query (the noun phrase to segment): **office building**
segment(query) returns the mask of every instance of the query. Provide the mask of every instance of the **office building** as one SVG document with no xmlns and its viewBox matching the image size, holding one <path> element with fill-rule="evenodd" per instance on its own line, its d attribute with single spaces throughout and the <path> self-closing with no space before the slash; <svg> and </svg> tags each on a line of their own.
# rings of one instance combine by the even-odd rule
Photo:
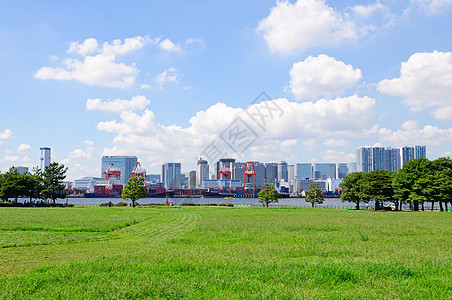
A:
<svg viewBox="0 0 452 300">
<path fill-rule="evenodd" d="M 295 174 L 299 180 L 304 179 L 311 179 L 313 178 L 312 171 L 312 164 L 310 163 L 299 163 L 295 164 Z"/>
<path fill-rule="evenodd" d="M 326 180 L 328 178 L 336 178 L 336 164 L 334 163 L 314 163 L 313 166 L 313 171 L 314 179 L 322 179 Z"/>
<path fill-rule="evenodd" d="M 51 148 L 47 147 L 41 147 L 40 150 L 40 168 L 43 172 L 44 171 L 46 166 L 50 165 L 51 161 Z"/>
<path fill-rule="evenodd" d="M 20 174 L 28 173 L 29 172 L 29 168 L 28 167 L 18 166 L 19 167 L 15 167 L 15 170 Z"/>
<path fill-rule="evenodd" d="M 348 174 L 352 173 L 357 172 L 357 163 L 355 162 L 350 162 L 347 164 L 348 168 Z"/>
<path fill-rule="evenodd" d="M 109 166 L 113 163 L 114 168 L 121 172 L 120 179 L 117 183 L 123 185 L 131 178 L 131 173 L 134 167 L 137 162 L 137 156 L 103 156 L 101 164 L 101 177 L 105 179 L 105 173 Z"/>
<path fill-rule="evenodd" d="M 161 183 L 161 175 L 159 174 L 148 174 L 146 177 L 146 181 L 147 181 L 152 184 Z"/>
<path fill-rule="evenodd" d="M 189 172 L 188 181 L 188 185 L 189 189 L 194 189 L 198 188 L 196 186 L 196 172 L 197 171 L 193 170 Z"/>
<path fill-rule="evenodd" d="M 202 159 L 203 158 L 199 158 L 199 159 L 197 162 L 197 168 L 196 172 L 197 178 L 196 182 L 197 188 L 201 188 L 204 180 L 208 180 L 209 178 L 209 166 L 207 161 Z"/>
<path fill-rule="evenodd" d="M 339 179 L 343 179 L 344 177 L 348 175 L 349 171 L 347 163 L 338 163 L 337 166 L 337 178 Z"/>
<path fill-rule="evenodd" d="M 182 185 L 181 182 L 181 163 L 166 163 L 162 165 L 162 182 L 165 189 L 180 189 Z"/>
<path fill-rule="evenodd" d="M 74 189 L 80 192 L 85 193 L 94 193 L 94 186 L 97 185 L 106 185 L 106 181 L 104 178 L 94 177 L 89 176 L 87 177 L 83 177 L 74 181 Z"/>
<path fill-rule="evenodd" d="M 288 170 L 287 168 L 288 166 L 286 161 L 280 161 L 282 162 L 278 163 L 278 181 L 284 180 L 286 183 L 288 180 Z"/>
</svg>

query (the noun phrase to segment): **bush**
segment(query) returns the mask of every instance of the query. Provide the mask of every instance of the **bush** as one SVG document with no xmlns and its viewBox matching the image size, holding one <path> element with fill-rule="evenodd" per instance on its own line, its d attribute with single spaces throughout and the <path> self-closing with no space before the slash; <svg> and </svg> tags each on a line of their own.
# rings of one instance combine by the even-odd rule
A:
<svg viewBox="0 0 452 300">
<path fill-rule="evenodd" d="M 113 206 L 127 206 L 129 205 L 125 202 L 120 202 L 116 204 L 113 204 Z"/>
<path fill-rule="evenodd" d="M 200 204 L 198 203 L 181 203 L 180 206 L 200 206 Z"/>
<path fill-rule="evenodd" d="M 139 205 L 143 207 L 147 207 L 150 206 L 148 207 L 161 206 L 169 206 L 169 204 L 165 203 L 148 203 L 146 204 L 141 204 Z"/>
<path fill-rule="evenodd" d="M 218 205 L 220 206 L 232 207 L 235 205 L 233 203 L 227 202 L 226 203 L 222 203 Z"/>
<path fill-rule="evenodd" d="M 18 204 L 11 202 L 0 202 L 0 207 L 10 207 L 23 206 L 19 203 L 16 203 Z"/>
<path fill-rule="evenodd" d="M 201 206 L 218 206 L 218 204 L 214 203 L 204 203 L 206 204 L 201 204 Z"/>
</svg>

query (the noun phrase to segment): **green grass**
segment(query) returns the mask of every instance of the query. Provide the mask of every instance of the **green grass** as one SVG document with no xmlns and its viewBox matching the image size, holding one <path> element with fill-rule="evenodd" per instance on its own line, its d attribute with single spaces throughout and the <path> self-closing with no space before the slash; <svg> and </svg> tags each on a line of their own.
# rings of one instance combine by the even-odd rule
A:
<svg viewBox="0 0 452 300">
<path fill-rule="evenodd" d="M 306 298 L 359 299 L 383 299 L 390 298 L 413 299 L 452 299 L 452 214 L 435 212 L 382 212 L 300 208 L 236 208 L 216 207 L 106 208 L 29 209 L 13 208 L 0 209 L 0 272 L 0 298 L 107 298 L 126 299 L 145 298 L 284 299 Z"/>
</svg>

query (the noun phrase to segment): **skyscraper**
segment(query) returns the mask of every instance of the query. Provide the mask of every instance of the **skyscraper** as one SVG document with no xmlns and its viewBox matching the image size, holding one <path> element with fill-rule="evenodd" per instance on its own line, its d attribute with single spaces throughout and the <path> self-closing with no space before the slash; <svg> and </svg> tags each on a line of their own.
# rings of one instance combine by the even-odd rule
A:
<svg viewBox="0 0 452 300">
<path fill-rule="evenodd" d="M 387 147 L 385 150 L 385 155 L 384 160 L 385 160 L 384 164 L 385 166 L 384 170 L 392 171 L 393 172 L 401 168 L 400 150 L 399 148 L 395 148 Z"/>
<path fill-rule="evenodd" d="M 181 187 L 181 163 L 166 163 L 162 165 L 162 177 L 164 188 L 169 189 L 180 189 Z"/>
<path fill-rule="evenodd" d="M 196 172 L 197 171 L 193 170 L 189 172 L 189 181 L 188 183 L 189 189 L 196 189 Z"/>
<path fill-rule="evenodd" d="M 414 151 L 414 147 L 406 146 L 405 146 L 401 148 L 401 151 L 402 165 L 415 158 Z"/>
<path fill-rule="evenodd" d="M 313 178 L 312 173 L 312 164 L 310 163 L 299 163 L 295 164 L 295 174 L 299 180 L 304 179 L 311 179 Z"/>
<path fill-rule="evenodd" d="M 348 175 L 348 168 L 347 163 L 338 163 L 337 166 L 337 177 L 338 179 L 342 179 L 346 176 Z"/>
<path fill-rule="evenodd" d="M 407 162 L 416 158 L 426 158 L 426 146 L 405 146 L 401 148 L 384 147 L 360 147 L 356 150 L 357 168 L 357 172 L 369 172 L 379 170 L 395 171 L 401 168 Z"/>
<path fill-rule="evenodd" d="M 196 176 L 197 176 L 196 183 L 197 188 L 201 188 L 204 180 L 208 180 L 209 178 L 209 166 L 207 161 L 201 158 L 197 161 L 197 165 Z"/>
<path fill-rule="evenodd" d="M 357 166 L 356 171 L 359 172 L 368 172 L 372 171 L 372 154 L 371 147 L 359 147 L 356 151 L 356 162 Z"/>
<path fill-rule="evenodd" d="M 314 178 L 317 179 L 324 179 L 331 178 L 335 179 L 336 177 L 336 164 L 334 163 L 316 163 L 314 164 L 313 165 L 313 170 Z"/>
<path fill-rule="evenodd" d="M 112 162 L 115 169 L 119 169 L 121 173 L 120 177 L 119 184 L 125 185 L 125 184 L 131 177 L 131 173 L 137 161 L 137 156 L 103 156 L 101 164 L 101 178 L 106 178 L 104 173 Z"/>
<path fill-rule="evenodd" d="M 422 158 L 426 158 L 426 146 L 415 146 L 414 149 L 415 159 Z"/>
<path fill-rule="evenodd" d="M 372 162 L 372 170 L 384 170 L 385 168 L 385 148 L 383 147 L 373 147 L 371 148 Z"/>
<path fill-rule="evenodd" d="M 288 182 L 288 171 L 287 166 L 288 166 L 286 161 L 280 161 L 282 162 L 278 163 L 278 179 L 279 181 L 284 180 L 286 182 Z"/>
<path fill-rule="evenodd" d="M 48 166 L 51 162 L 51 148 L 45 147 L 41 147 L 40 150 L 40 168 L 43 172 L 44 171 L 46 166 Z"/>
</svg>

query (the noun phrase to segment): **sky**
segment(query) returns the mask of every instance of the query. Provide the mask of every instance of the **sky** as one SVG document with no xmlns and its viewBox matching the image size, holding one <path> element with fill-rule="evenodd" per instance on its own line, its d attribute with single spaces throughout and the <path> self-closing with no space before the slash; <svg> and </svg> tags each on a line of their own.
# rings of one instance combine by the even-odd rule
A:
<svg viewBox="0 0 452 300">
<path fill-rule="evenodd" d="M 163 162 L 181 162 L 184 173 L 196 168 L 196 159 L 202 157 L 211 163 L 224 156 L 233 157 L 240 161 L 278 162 L 285 159 L 288 163 L 313 162 L 355 162 L 356 148 L 364 145 L 394 147 L 409 145 L 426 145 L 428 159 L 452 155 L 452 0 L 323 1 L 317 0 L 277 1 L 110 1 L 19 1 L 2 1 L 0 12 L 0 88 L 1 92 L 0 145 L 0 171 L 5 172 L 12 166 L 38 166 L 40 147 L 52 147 L 52 160 L 68 166 L 67 179 L 72 180 L 87 176 L 100 176 L 102 155 L 135 155 L 149 173 L 159 173 Z"/>
</svg>

